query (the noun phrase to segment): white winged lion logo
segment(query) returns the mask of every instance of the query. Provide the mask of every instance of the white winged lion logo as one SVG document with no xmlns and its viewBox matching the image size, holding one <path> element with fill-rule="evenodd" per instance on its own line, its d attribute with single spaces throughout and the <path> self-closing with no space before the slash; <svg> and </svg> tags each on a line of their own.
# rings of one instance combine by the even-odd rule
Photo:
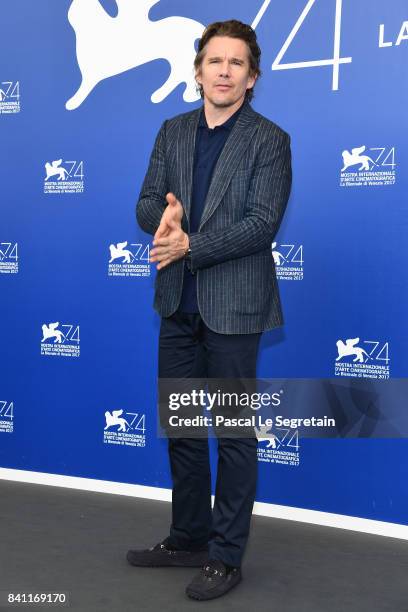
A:
<svg viewBox="0 0 408 612">
<path fill-rule="evenodd" d="M 367 357 L 367 360 L 372 358 L 368 354 L 362 347 L 359 347 L 356 345 L 360 342 L 360 338 L 356 338 L 352 339 L 346 339 L 346 343 L 339 339 L 336 343 L 338 354 L 336 361 L 340 361 L 343 357 L 354 356 L 354 362 L 364 363 L 364 356 Z"/>
<path fill-rule="evenodd" d="M 80 106 L 97 84 L 103 80 L 157 59 L 166 59 L 170 66 L 170 73 L 164 84 L 151 94 L 151 102 L 156 103 L 162 102 L 181 82 L 186 84 L 183 94 L 184 102 L 193 102 L 199 99 L 195 84 L 193 64 L 196 53 L 194 44 L 196 39 L 200 39 L 205 26 L 194 20 L 178 16 L 173 16 L 151 22 L 148 15 L 150 8 L 156 4 L 159 0 L 115 0 L 119 11 L 114 18 L 108 14 L 98 0 L 73 0 L 68 11 L 68 19 L 76 34 L 76 46 L 77 60 L 82 76 L 82 81 L 77 91 L 66 103 L 66 109 L 73 110 Z"/>
<path fill-rule="evenodd" d="M 124 247 L 128 246 L 128 242 L 126 241 L 121 243 L 115 244 L 111 244 L 109 247 L 110 253 L 110 257 L 109 264 L 116 259 L 120 258 L 124 258 L 124 261 L 121 263 L 130 263 L 132 256 L 132 252 Z"/>
<path fill-rule="evenodd" d="M 111 414 L 108 410 L 105 413 L 105 417 L 106 425 L 104 431 L 113 426 L 118 425 L 119 427 L 117 431 L 121 431 L 125 432 L 127 431 L 126 426 L 130 429 L 130 425 L 123 416 L 122 418 L 123 410 L 113 410 Z"/>
<path fill-rule="evenodd" d="M 352 166 L 360 164 L 359 171 L 364 170 L 370 170 L 370 163 L 372 164 L 371 168 L 377 165 L 368 155 L 362 155 L 366 148 L 365 145 L 360 147 L 356 147 L 351 150 L 351 154 L 347 149 L 342 152 L 343 164 L 342 172 L 348 168 Z"/>
</svg>

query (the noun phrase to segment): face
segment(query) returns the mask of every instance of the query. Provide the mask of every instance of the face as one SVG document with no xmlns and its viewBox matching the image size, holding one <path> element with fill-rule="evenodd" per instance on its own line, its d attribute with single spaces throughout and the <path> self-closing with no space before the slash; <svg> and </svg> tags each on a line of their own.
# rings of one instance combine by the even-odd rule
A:
<svg viewBox="0 0 408 612">
<path fill-rule="evenodd" d="M 196 82 L 202 85 L 204 93 L 204 99 L 216 107 L 227 107 L 236 103 L 244 98 L 246 90 L 253 87 L 257 77 L 249 77 L 249 61 L 248 57 L 249 51 L 247 44 L 244 40 L 223 36 L 213 36 L 206 45 L 204 58 L 199 70 L 196 74 Z"/>
</svg>

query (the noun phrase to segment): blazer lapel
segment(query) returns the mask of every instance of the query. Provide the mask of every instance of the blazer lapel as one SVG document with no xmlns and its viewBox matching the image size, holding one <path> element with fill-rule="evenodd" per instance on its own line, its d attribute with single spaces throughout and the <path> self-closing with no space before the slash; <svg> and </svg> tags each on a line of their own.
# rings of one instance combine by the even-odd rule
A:
<svg viewBox="0 0 408 612">
<path fill-rule="evenodd" d="M 185 123 L 181 128 L 180 133 L 179 149 L 178 153 L 180 161 L 180 166 L 178 169 L 180 173 L 180 197 L 187 219 L 190 220 L 191 200 L 195 146 L 197 130 L 201 109 L 201 107 L 192 112 Z"/>
<path fill-rule="evenodd" d="M 216 164 L 206 199 L 199 229 L 211 215 L 220 203 L 236 168 L 258 126 L 255 112 L 246 100 L 229 135 Z M 188 221 L 190 218 L 195 143 L 198 124 L 202 106 L 191 113 L 182 129 L 180 148 L 180 196 Z"/>
</svg>

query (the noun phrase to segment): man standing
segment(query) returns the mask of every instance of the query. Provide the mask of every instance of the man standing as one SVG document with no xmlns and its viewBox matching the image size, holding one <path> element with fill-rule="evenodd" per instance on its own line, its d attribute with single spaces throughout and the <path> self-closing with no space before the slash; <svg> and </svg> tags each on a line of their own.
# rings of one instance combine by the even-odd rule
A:
<svg viewBox="0 0 408 612">
<path fill-rule="evenodd" d="M 159 344 L 159 378 L 255 379 L 259 341 L 263 331 L 282 325 L 283 320 L 271 245 L 280 224 L 290 193 L 292 173 L 289 135 L 274 123 L 253 110 L 250 104 L 255 83 L 260 74 L 260 51 L 253 28 L 235 20 L 210 24 L 202 34 L 194 64 L 196 81 L 204 102 L 202 107 L 164 121 L 156 140 L 137 206 L 137 219 L 142 229 L 154 236 L 151 261 L 157 263 L 154 307 L 161 316 Z M 255 434 L 251 437 L 239 438 L 218 437 L 218 465 L 214 508 L 211 510 L 211 479 L 208 439 L 181 437 L 167 439 L 173 484 L 170 535 L 150 550 L 129 550 L 127 557 L 131 564 L 139 566 L 185 566 L 202 568 L 185 591 L 193 599 L 211 599 L 223 595 L 241 581 L 241 564 L 248 536 L 257 480 L 257 440 Z"/>
</svg>

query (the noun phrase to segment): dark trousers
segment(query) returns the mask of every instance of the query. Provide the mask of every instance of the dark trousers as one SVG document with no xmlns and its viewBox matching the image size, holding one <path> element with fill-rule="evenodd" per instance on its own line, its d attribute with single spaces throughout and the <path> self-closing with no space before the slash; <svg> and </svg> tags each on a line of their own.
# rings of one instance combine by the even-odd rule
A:
<svg viewBox="0 0 408 612">
<path fill-rule="evenodd" d="M 217 437 L 218 447 L 218 462 L 214 509 L 211 509 L 211 479 L 208 438 L 168 438 L 168 447 L 173 484 L 172 497 L 172 523 L 170 529 L 170 541 L 173 546 L 186 550 L 193 550 L 209 543 L 209 558 L 218 559 L 229 565 L 240 566 L 248 537 L 257 481 L 257 438 L 253 437 L 238 438 Z M 159 343 L 159 378 L 240 378 L 255 379 L 257 355 L 261 333 L 249 334 L 218 334 L 207 327 L 199 314 L 182 313 L 178 311 L 171 316 L 161 320 Z"/>
</svg>

